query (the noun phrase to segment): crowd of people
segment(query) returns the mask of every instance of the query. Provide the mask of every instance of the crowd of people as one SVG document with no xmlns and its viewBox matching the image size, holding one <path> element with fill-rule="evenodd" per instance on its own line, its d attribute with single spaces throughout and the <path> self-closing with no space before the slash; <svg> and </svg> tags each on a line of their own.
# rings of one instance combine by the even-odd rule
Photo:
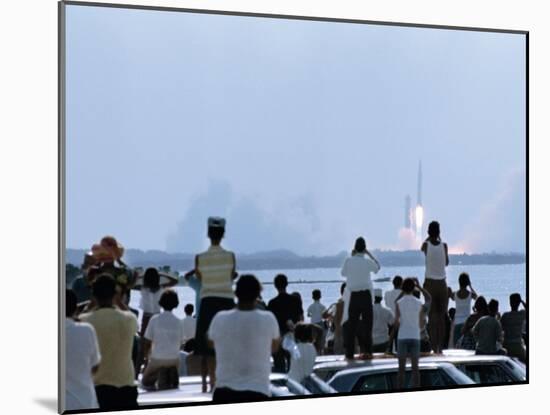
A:
<svg viewBox="0 0 550 415">
<path fill-rule="evenodd" d="M 327 307 L 323 303 L 320 289 L 312 290 L 312 302 L 305 314 L 300 293 L 287 293 L 288 279 L 284 274 L 276 275 L 273 282 L 278 294 L 266 303 L 261 298 L 262 285 L 253 274 L 237 275 L 235 254 L 220 246 L 225 233 L 225 219 L 211 216 L 206 224 L 210 247 L 195 257 L 194 268 L 182 276 L 188 286 L 195 290 L 196 302 L 184 306 L 185 317 L 180 319 L 173 313 L 180 303 L 174 286 L 178 278 L 162 278 L 157 268 L 149 268 L 140 276 L 122 262 L 123 248 L 113 237 L 106 237 L 85 256 L 82 274 L 66 292 L 66 409 L 131 409 L 137 407 L 137 379 L 146 390 L 178 388 L 181 372 L 191 372 L 191 361 L 197 362 L 204 393 L 209 389 L 215 402 L 239 402 L 261 400 L 269 397 L 269 377 L 271 372 L 287 373 L 290 378 L 303 383 L 312 372 L 316 357 L 323 354 L 343 354 L 346 360 L 372 359 L 374 353 L 397 355 L 399 364 L 398 388 L 404 387 L 404 376 L 407 359 L 411 361 L 412 387 L 421 386 L 417 360 L 422 353 L 440 354 L 447 348 L 471 349 L 480 354 L 505 354 L 526 361 L 525 338 L 526 304 L 516 292 L 510 296 L 510 311 L 500 314 L 498 300 L 488 301 L 474 290 L 468 273 L 461 273 L 457 292 L 447 285 L 448 247 L 441 239 L 439 224 L 431 221 L 428 228 L 428 237 L 421 248 L 425 256 L 426 266 L 423 285 L 416 277 L 393 277 L 393 290 L 374 289 L 371 274 L 379 272 L 381 265 L 368 249 L 364 237 L 357 238 L 350 256 L 345 259 L 341 272 L 346 281 L 341 285 L 339 301 Z M 129 306 L 132 288 L 141 290 L 140 306 L 143 315 L 138 325 L 138 312 Z M 449 300 L 454 301 L 456 307 L 449 309 Z"/>
</svg>

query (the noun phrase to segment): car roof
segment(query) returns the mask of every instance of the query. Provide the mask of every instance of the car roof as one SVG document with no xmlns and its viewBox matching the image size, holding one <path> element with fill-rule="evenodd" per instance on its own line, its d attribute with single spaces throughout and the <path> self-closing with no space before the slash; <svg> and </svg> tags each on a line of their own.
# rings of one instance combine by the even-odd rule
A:
<svg viewBox="0 0 550 415">
<path fill-rule="evenodd" d="M 389 356 L 381 354 L 375 354 L 373 359 L 369 360 L 359 360 L 359 359 L 348 361 L 341 355 L 335 355 L 321 356 L 317 359 L 314 369 L 316 371 L 320 370 L 341 369 L 359 367 L 381 367 L 390 364 L 396 364 L 397 358 L 393 356 Z M 421 356 L 418 363 L 430 363 L 447 362 L 451 363 L 476 362 L 482 363 L 491 362 L 510 361 L 510 357 L 499 355 L 477 355 L 471 350 L 445 350 L 443 355 L 435 355 Z"/>
<path fill-rule="evenodd" d="M 362 366 L 345 369 L 339 371 L 333 376 L 335 377 L 350 374 L 370 372 L 378 372 L 395 371 L 398 367 L 397 362 L 386 362 L 385 364 L 381 364 L 370 366 Z M 451 368 L 456 369 L 452 364 L 443 362 L 426 362 L 422 363 L 419 363 L 419 369 L 424 370 L 434 370 L 443 367 Z M 410 364 L 407 364 L 406 368 L 410 368 Z"/>
</svg>

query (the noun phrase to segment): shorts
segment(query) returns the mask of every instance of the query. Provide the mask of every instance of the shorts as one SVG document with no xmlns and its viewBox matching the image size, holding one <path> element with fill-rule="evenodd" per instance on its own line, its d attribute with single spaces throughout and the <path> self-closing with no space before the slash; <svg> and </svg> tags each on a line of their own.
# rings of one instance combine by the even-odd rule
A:
<svg viewBox="0 0 550 415">
<path fill-rule="evenodd" d="M 137 401 L 138 393 L 136 386 L 129 386 L 117 387 L 109 385 L 96 385 L 95 388 L 97 399 L 99 404 L 99 408 L 103 411 L 109 410 L 120 410 L 137 409 L 138 405 Z"/>
<path fill-rule="evenodd" d="M 416 339 L 401 339 L 397 341 L 397 354 L 398 358 L 404 358 L 409 357 L 414 358 L 418 358 L 420 353 L 420 340 Z"/>
<path fill-rule="evenodd" d="M 212 401 L 216 403 L 232 403 L 247 402 L 262 401 L 268 399 L 268 396 L 258 392 L 246 390 L 244 391 L 235 390 L 225 387 L 220 388 L 216 387 L 213 394 Z"/>
</svg>

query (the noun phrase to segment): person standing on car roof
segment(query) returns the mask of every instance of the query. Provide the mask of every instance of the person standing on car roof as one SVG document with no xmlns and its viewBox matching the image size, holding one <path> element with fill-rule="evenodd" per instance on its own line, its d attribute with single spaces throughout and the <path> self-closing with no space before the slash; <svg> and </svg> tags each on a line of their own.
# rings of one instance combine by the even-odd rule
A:
<svg viewBox="0 0 550 415">
<path fill-rule="evenodd" d="M 346 359 L 354 359 L 355 339 L 357 338 L 359 342 L 361 355 L 361 359 L 372 359 L 372 353 L 373 299 L 373 285 L 371 279 L 371 272 L 377 273 L 380 269 L 380 265 L 376 258 L 367 250 L 365 239 L 362 237 L 358 237 L 355 242 L 354 248 L 350 257 L 346 258 L 341 271 L 341 276 L 346 277 L 347 289 L 349 300 L 345 300 L 344 316 L 347 316 L 347 321 L 344 330 L 344 341 L 345 355 Z"/>
<path fill-rule="evenodd" d="M 420 387 L 420 377 L 418 364 L 420 352 L 420 348 L 421 330 L 425 322 L 425 316 L 426 312 L 423 303 L 413 295 L 415 288 L 421 290 L 425 297 L 426 303 L 431 301 L 430 295 L 426 290 L 421 288 L 417 280 L 412 278 L 406 278 L 402 286 L 402 297 L 396 301 L 396 326 L 398 326 L 398 350 L 397 348 L 399 369 L 397 380 L 397 388 L 402 390 L 404 383 L 405 369 L 407 358 L 411 358 L 412 379 L 413 387 Z"/>
<path fill-rule="evenodd" d="M 440 231 L 440 224 L 436 221 L 432 221 L 428 227 L 428 237 L 422 245 L 421 250 L 425 255 L 425 275 L 424 288 L 430 293 L 432 300 L 429 315 L 429 334 L 434 352 L 438 354 L 442 353 L 445 335 L 445 318 L 448 308 L 448 303 L 449 295 L 446 280 L 446 268 L 449 264 L 448 249 L 447 244 L 441 240 Z"/>
</svg>

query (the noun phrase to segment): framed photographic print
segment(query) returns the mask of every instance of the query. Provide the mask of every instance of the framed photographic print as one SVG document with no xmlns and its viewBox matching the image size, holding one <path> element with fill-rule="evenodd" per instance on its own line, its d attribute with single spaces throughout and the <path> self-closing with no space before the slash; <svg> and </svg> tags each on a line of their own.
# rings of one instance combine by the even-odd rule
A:
<svg viewBox="0 0 550 415">
<path fill-rule="evenodd" d="M 528 383 L 528 155 L 528 32 L 498 28 L 455 27 L 314 17 L 64 1 L 59 3 L 59 78 L 60 216 L 59 411 L 72 413 L 252 402 L 477 387 Z"/>
</svg>

